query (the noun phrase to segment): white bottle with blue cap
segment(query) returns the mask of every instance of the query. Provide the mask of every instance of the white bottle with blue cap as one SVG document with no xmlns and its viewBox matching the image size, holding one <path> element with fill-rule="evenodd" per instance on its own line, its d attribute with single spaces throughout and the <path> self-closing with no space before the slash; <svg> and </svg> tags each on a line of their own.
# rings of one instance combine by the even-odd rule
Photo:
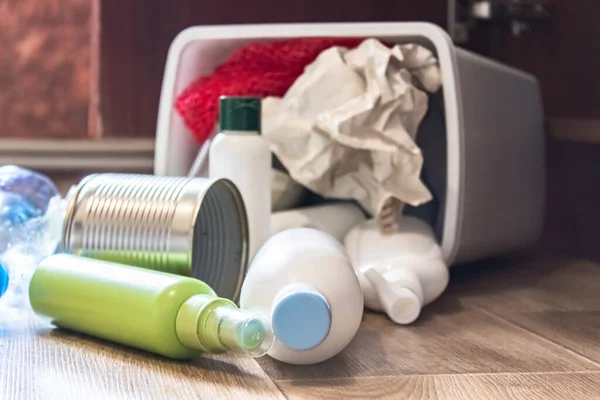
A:
<svg viewBox="0 0 600 400">
<path fill-rule="evenodd" d="M 256 255 L 242 288 L 240 302 L 242 308 L 258 312 L 271 317 L 273 330 L 277 340 L 267 354 L 280 361 L 292 364 L 315 364 L 335 356 L 349 344 L 358 330 L 362 318 L 364 304 L 360 283 L 339 242 L 328 234 L 311 228 L 294 228 L 277 233 L 268 240 Z"/>
</svg>

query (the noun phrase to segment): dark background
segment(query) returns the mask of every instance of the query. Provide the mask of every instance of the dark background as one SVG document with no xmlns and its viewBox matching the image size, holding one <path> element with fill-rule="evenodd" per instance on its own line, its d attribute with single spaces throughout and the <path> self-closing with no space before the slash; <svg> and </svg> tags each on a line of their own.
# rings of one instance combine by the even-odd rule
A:
<svg viewBox="0 0 600 400">
<path fill-rule="evenodd" d="M 404 21 L 428 21 L 447 27 L 447 0 L 314 0 L 304 1 L 258 0 L 103 0 L 0 0 L 0 138 L 50 138 L 63 139 L 154 138 L 158 103 L 164 65 L 169 44 L 178 32 L 190 25 L 283 22 Z M 507 26 L 479 24 L 463 46 L 536 75 L 541 82 L 548 127 L 548 203 L 545 242 L 557 249 L 600 259 L 600 90 L 600 41 L 597 33 L 600 28 L 600 2 L 596 0 L 547 0 L 553 14 L 548 21 L 519 37 L 513 36 Z"/>
</svg>

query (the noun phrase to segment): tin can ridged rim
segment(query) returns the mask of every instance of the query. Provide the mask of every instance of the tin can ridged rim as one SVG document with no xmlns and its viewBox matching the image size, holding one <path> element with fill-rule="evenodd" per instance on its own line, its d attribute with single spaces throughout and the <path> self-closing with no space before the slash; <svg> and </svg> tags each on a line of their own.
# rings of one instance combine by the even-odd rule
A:
<svg viewBox="0 0 600 400">
<path fill-rule="evenodd" d="M 206 190 L 203 191 L 201 198 L 194 211 L 194 224 L 198 219 L 206 196 L 211 189 L 217 185 L 224 185 L 232 196 L 236 206 L 237 217 L 240 222 L 240 231 L 242 242 L 241 257 L 238 276 L 233 295 L 231 297 L 225 296 L 237 303 L 239 299 L 243 283 L 248 270 L 249 246 L 248 238 L 249 232 L 249 228 L 246 209 L 241 193 L 235 184 L 231 180 L 224 178 L 208 179 Z M 194 247 L 194 229 L 190 229 L 189 237 L 192 261 L 192 265 L 191 269 L 193 270 L 194 266 L 193 245 Z M 190 180 L 198 178 L 191 178 Z"/>
</svg>

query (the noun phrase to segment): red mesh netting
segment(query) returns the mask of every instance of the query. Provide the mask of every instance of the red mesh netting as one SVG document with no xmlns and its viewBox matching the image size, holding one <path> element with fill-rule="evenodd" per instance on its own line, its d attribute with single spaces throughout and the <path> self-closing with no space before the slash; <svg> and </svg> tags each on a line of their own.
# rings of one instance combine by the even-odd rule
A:
<svg viewBox="0 0 600 400">
<path fill-rule="evenodd" d="M 218 116 L 218 100 L 221 95 L 244 95 L 264 97 L 271 96 L 282 97 L 293 83 L 303 72 L 305 67 L 314 61 L 319 54 L 330 47 L 337 46 L 352 48 L 358 46 L 363 39 L 339 38 L 297 38 L 262 44 L 250 44 L 235 51 L 227 61 L 216 69 L 213 75 L 201 77 L 191 84 L 177 99 L 175 105 L 177 111 L 200 145 L 211 135 Z"/>
</svg>

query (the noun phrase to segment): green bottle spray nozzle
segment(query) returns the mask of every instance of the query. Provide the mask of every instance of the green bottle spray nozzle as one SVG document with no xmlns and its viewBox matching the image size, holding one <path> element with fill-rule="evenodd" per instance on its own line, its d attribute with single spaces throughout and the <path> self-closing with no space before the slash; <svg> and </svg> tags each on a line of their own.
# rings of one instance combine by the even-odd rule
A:
<svg viewBox="0 0 600 400">
<path fill-rule="evenodd" d="M 178 313 L 176 321 L 176 331 L 179 339 L 183 345 L 208 353 L 219 353 L 227 351 L 233 351 L 256 357 L 264 355 L 274 342 L 274 338 L 269 320 L 261 315 L 240 309 L 230 300 L 206 295 L 199 294 L 191 297 L 185 301 Z"/>
</svg>

